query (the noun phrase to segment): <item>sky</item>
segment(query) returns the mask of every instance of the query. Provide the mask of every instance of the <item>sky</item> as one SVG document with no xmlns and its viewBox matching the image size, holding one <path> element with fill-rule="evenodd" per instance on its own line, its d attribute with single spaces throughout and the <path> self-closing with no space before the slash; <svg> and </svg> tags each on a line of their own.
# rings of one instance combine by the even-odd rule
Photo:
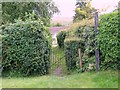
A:
<svg viewBox="0 0 120 90">
<path fill-rule="evenodd" d="M 53 0 L 57 6 L 59 8 L 60 12 L 59 14 L 56 14 L 52 17 L 55 18 L 60 18 L 65 17 L 72 18 L 74 16 L 75 12 L 74 13 L 75 8 L 76 0 Z M 91 4 L 93 4 L 91 5 L 97 9 L 101 10 L 101 9 L 105 8 L 108 10 L 105 12 L 102 13 L 107 13 L 113 11 L 115 8 L 116 5 L 117 7 L 119 0 L 92 0 Z"/>
</svg>

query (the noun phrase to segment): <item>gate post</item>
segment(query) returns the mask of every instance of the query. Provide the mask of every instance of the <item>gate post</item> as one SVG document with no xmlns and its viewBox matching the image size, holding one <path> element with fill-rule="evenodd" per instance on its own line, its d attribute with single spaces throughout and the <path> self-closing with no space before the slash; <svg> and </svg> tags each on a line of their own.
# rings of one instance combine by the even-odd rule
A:
<svg viewBox="0 0 120 90">
<path fill-rule="evenodd" d="M 99 66 L 99 61 L 100 63 L 99 58 L 99 53 L 98 46 L 97 48 L 98 43 L 99 42 L 95 41 L 95 52 L 96 64 L 96 70 L 98 71 L 100 69 Z M 96 37 L 98 33 L 98 28 L 97 30 L 98 26 L 98 12 L 95 12 L 95 16 L 94 21 L 95 19 L 95 25 L 94 30 L 95 28 L 95 37 Z"/>
<path fill-rule="evenodd" d="M 80 60 L 80 68 L 82 68 L 82 60 L 81 53 L 81 49 L 79 47 L 78 52 Z"/>
</svg>

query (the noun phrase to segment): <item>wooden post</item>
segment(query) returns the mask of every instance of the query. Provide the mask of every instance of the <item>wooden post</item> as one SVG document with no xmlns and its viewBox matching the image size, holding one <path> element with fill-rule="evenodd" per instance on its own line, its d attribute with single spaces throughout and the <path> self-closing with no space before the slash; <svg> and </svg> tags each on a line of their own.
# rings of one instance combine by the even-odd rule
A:
<svg viewBox="0 0 120 90">
<path fill-rule="evenodd" d="M 53 64 L 53 52 L 51 55 L 51 61 Z"/>
<path fill-rule="evenodd" d="M 78 49 L 78 52 L 80 60 L 80 68 L 82 68 L 82 60 L 81 53 L 81 49 Z"/>
<path fill-rule="evenodd" d="M 54 55 L 53 53 L 53 64 L 55 60 Z"/>
<path fill-rule="evenodd" d="M 99 66 L 99 61 L 100 63 L 99 58 L 99 51 L 97 47 L 98 43 L 98 42 L 95 41 L 95 52 L 96 64 L 96 70 L 98 71 L 100 69 Z M 98 12 L 95 12 L 95 28 L 94 26 L 95 32 L 95 37 L 96 37 L 98 33 L 98 28 L 97 30 L 98 26 Z"/>
</svg>

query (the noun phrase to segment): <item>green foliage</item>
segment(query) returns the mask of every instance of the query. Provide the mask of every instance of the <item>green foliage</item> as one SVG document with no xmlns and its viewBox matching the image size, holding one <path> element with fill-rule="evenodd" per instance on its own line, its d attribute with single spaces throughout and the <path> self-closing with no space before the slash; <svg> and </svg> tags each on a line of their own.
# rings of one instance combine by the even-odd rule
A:
<svg viewBox="0 0 120 90">
<path fill-rule="evenodd" d="M 118 16 L 118 12 L 112 12 L 114 13 L 107 14 L 100 16 L 99 26 L 98 30 L 99 28 L 99 34 L 96 39 L 94 33 L 94 27 L 92 26 L 87 25 L 83 26 L 81 26 L 77 29 L 76 27 L 76 31 L 72 31 L 76 37 L 80 38 L 82 43 L 84 43 L 84 51 L 82 57 L 83 61 L 85 61 L 85 63 L 95 63 L 95 41 L 98 42 L 99 47 L 98 47 L 100 50 L 100 65 L 102 69 L 120 69 L 119 64 L 120 64 L 118 60 L 119 60 L 119 56 L 118 55 L 119 53 L 118 48 L 119 50 L 119 46 L 118 39 L 119 41 L 118 32 L 118 26 L 119 22 L 118 21 L 119 17 Z M 72 57 L 74 56 L 70 56 L 69 58 L 71 61 L 71 57 Z M 71 32 L 69 36 L 73 35 L 72 34 Z M 72 36 L 71 38 L 73 38 Z M 67 52 L 66 50 L 65 52 Z M 74 53 L 73 55 L 75 55 Z"/>
<path fill-rule="evenodd" d="M 62 31 L 58 33 L 57 37 L 57 41 L 59 48 L 64 48 L 64 42 L 66 35 L 66 31 Z"/>
<path fill-rule="evenodd" d="M 16 23 L 6 26 L 2 26 L 1 25 L 0 30 L 4 31 L 2 33 L 3 38 L 2 39 L 2 59 L 3 73 L 6 72 L 12 73 L 16 72 L 21 74 L 25 76 L 28 75 L 32 75 L 37 74 L 42 75 L 47 74 L 49 73 L 50 57 L 51 43 L 48 38 L 51 38 L 50 34 L 47 28 L 44 26 L 42 21 L 32 21 L 28 20 L 24 22 L 22 21 L 20 21 Z"/>
<path fill-rule="evenodd" d="M 77 0 L 76 5 L 75 14 L 73 22 L 74 21 L 78 21 L 86 18 L 90 18 L 89 19 L 93 17 L 92 12 L 95 11 L 95 8 L 92 7 L 91 4 L 90 0 Z"/>
<path fill-rule="evenodd" d="M 77 64 L 79 63 L 78 54 L 78 48 L 81 48 L 82 52 L 82 55 L 81 56 L 83 61 L 85 62 L 84 67 L 86 67 L 85 65 L 89 63 L 94 63 L 95 61 L 94 45 L 95 38 L 94 31 L 94 27 L 92 26 L 88 26 L 84 25 L 86 26 L 82 26 L 78 27 L 75 31 L 72 31 L 72 33 L 69 33 L 70 35 L 69 34 L 68 36 L 68 31 L 66 35 L 67 35 L 65 40 L 65 44 L 66 60 L 67 64 L 68 62 L 67 66 L 69 67 L 71 67 L 68 69 L 72 69 L 71 68 L 72 67 L 76 67 L 74 66 L 76 65 L 78 68 L 79 66 L 78 64 L 78 66 L 76 64 Z M 74 35 L 73 38 L 71 35 Z M 74 64 L 70 64 L 73 62 Z"/>
<path fill-rule="evenodd" d="M 60 23 L 56 23 L 55 27 L 56 26 L 59 27 L 63 25 Z"/>
<path fill-rule="evenodd" d="M 84 44 L 85 45 L 85 49 L 83 57 L 82 57 L 85 62 L 86 62 L 86 61 L 90 63 L 90 62 L 94 62 L 96 60 L 93 58 L 95 54 L 94 52 L 95 46 L 94 47 L 95 38 L 94 31 L 94 27 L 92 26 L 82 26 L 81 28 L 81 26 L 75 31 L 75 35 L 79 38 L 81 38 L 81 40 Z"/>
<path fill-rule="evenodd" d="M 101 55 L 101 67 L 104 69 L 110 69 L 108 68 L 115 69 L 120 69 L 119 64 L 120 64 L 119 61 L 119 55 L 118 57 L 119 49 L 118 51 L 119 46 L 118 39 L 119 41 L 118 32 L 118 23 L 119 25 L 118 18 L 119 20 L 118 12 L 114 12 L 114 13 L 107 14 L 100 16 L 99 27 L 99 34 L 97 38 L 97 41 L 98 39 Z"/>
<path fill-rule="evenodd" d="M 25 17 L 24 19 L 25 13 L 25 12 L 29 13 L 33 13 L 32 12 L 31 8 L 32 10 L 32 5 L 28 3 L 24 3 L 12 2 L 3 2 L 2 5 L 2 18 L 3 16 L 2 20 L 3 18 L 3 23 L 8 23 L 12 22 L 13 23 L 16 18 L 17 20 L 20 16 L 22 20 L 23 19 L 24 21 Z"/>
<path fill-rule="evenodd" d="M 75 38 L 76 39 L 73 39 L 69 40 L 71 39 L 65 40 L 65 52 L 66 64 L 68 68 L 68 70 L 71 70 L 76 68 L 76 63 L 78 60 L 78 48 L 81 48 L 82 53 L 84 50 L 84 45 L 80 40 Z"/>
<path fill-rule="evenodd" d="M 35 17 L 37 21 L 38 18 L 42 18 L 42 22 L 43 21 L 45 25 L 49 25 L 50 23 L 50 19 L 53 14 L 59 12 L 59 11 L 58 9 L 52 1 L 52 0 L 49 2 L 2 2 L 2 16 L 3 22 L 4 24 L 9 23 L 14 23 L 15 19 L 16 19 L 20 18 L 24 21 L 26 17 L 25 18 L 26 13 L 30 13 L 34 12 L 36 15 Z"/>
<path fill-rule="evenodd" d="M 0 2 L 0 26 L 2 23 L 2 4 Z"/>
<path fill-rule="evenodd" d="M 64 26 L 62 24 L 58 22 L 59 23 L 53 23 L 51 26 L 55 27 L 59 27 Z"/>
</svg>

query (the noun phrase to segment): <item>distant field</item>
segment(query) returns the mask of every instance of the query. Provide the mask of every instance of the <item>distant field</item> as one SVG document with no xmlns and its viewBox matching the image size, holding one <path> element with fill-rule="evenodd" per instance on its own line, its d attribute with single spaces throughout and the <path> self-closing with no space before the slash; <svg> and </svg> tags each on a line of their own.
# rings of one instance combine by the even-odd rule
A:
<svg viewBox="0 0 120 90">
<path fill-rule="evenodd" d="M 63 17 L 59 18 L 61 17 L 57 18 L 55 18 L 55 17 L 51 19 L 51 23 L 60 23 L 64 25 L 66 25 L 71 24 L 73 19 L 71 18 L 73 17 L 68 18 L 70 17 Z"/>
<path fill-rule="evenodd" d="M 7 78 L 3 78 L 2 81 L 2 88 L 118 88 L 118 72 L 116 71 L 101 71 L 99 72 L 94 72 L 78 73 L 74 73 L 70 75 L 66 75 L 62 77 L 60 77 L 52 75 L 41 76 L 31 77 L 21 77 Z"/>
</svg>

